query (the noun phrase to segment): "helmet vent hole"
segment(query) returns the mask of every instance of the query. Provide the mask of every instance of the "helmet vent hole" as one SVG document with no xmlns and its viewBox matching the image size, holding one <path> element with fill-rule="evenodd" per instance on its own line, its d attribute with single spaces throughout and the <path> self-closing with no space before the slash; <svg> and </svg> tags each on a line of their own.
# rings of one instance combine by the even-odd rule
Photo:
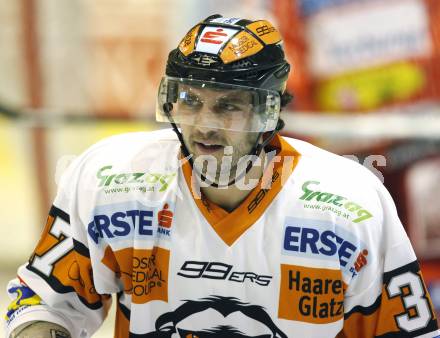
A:
<svg viewBox="0 0 440 338">
<path fill-rule="evenodd" d="M 250 60 L 243 59 L 234 62 L 230 64 L 230 66 L 232 69 L 243 68 L 251 67 L 252 66 L 252 62 L 251 64 Z"/>
</svg>

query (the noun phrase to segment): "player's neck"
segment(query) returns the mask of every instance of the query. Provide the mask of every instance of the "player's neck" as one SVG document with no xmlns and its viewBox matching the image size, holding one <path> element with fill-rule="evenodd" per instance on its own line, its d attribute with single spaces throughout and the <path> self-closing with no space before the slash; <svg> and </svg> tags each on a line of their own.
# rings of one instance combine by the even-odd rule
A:
<svg viewBox="0 0 440 338">
<path fill-rule="evenodd" d="M 236 183 L 222 189 L 216 188 L 212 186 L 205 187 L 201 187 L 201 191 L 208 200 L 216 204 L 229 212 L 230 212 L 237 208 L 241 203 L 251 192 L 258 184 L 259 179 L 262 177 L 264 166 L 253 166 L 244 177 L 239 180 L 241 183 Z M 261 163 L 265 163 L 264 159 L 266 155 L 263 149 L 260 155 Z M 243 189 L 243 185 L 247 185 L 246 189 Z M 249 183 L 254 182 L 254 185 Z"/>
</svg>

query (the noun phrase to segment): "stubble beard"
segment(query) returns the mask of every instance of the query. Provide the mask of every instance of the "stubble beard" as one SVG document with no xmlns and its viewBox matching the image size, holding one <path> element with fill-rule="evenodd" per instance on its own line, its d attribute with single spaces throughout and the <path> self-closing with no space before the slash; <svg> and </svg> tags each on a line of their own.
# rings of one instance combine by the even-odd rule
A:
<svg viewBox="0 0 440 338">
<path fill-rule="evenodd" d="M 195 167 L 196 173 L 199 178 L 202 175 L 207 178 L 210 182 L 214 182 L 220 186 L 224 186 L 235 179 L 245 171 L 242 164 L 239 164 L 243 157 L 254 154 L 250 154 L 257 140 L 257 136 L 252 135 L 252 137 L 248 137 L 237 144 L 233 145 L 226 145 L 223 150 L 218 152 L 220 154 L 210 155 L 215 159 L 216 163 L 215 170 L 208 171 L 208 162 L 203 160 L 203 166 L 199 166 L 197 159 L 200 155 L 202 159 L 205 155 L 196 153 L 193 147 L 194 143 L 190 140 L 191 147 L 187 147 L 189 151 L 193 156 L 193 162 Z M 229 147 L 229 151 L 225 151 L 227 147 Z M 249 165 L 249 160 L 246 164 Z"/>
</svg>

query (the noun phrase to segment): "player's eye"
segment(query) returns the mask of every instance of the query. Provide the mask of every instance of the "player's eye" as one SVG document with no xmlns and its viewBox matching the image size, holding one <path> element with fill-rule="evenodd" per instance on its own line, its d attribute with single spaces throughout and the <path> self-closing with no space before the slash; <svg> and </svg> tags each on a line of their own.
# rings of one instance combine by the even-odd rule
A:
<svg viewBox="0 0 440 338">
<path fill-rule="evenodd" d="M 222 112 L 231 112 L 240 111 L 241 109 L 238 105 L 230 103 L 225 102 L 221 102 L 217 104 L 217 108 Z"/>
<path fill-rule="evenodd" d="M 198 96 L 192 94 L 187 92 L 181 92 L 179 96 L 179 103 L 186 107 L 194 110 L 199 109 L 202 107 L 203 103 Z"/>
<path fill-rule="evenodd" d="M 227 116 L 232 114 L 241 112 L 245 111 L 245 109 L 244 105 L 239 102 L 226 100 L 218 100 L 213 108 L 215 113 L 225 115 Z"/>
</svg>

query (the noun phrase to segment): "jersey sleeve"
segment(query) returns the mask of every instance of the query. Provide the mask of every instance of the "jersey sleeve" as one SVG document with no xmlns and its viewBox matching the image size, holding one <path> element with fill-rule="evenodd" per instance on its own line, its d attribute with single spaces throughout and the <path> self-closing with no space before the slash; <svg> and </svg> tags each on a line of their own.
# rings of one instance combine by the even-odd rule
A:
<svg viewBox="0 0 440 338">
<path fill-rule="evenodd" d="M 381 184 L 378 190 L 382 214 L 378 228 L 380 230 L 380 239 L 377 248 L 377 270 L 373 273 L 366 275 L 359 274 L 358 278 L 349 289 L 353 288 L 352 292 L 347 292 L 344 303 L 345 312 L 343 329 L 338 337 L 357 338 L 403 338 L 418 337 L 429 338 L 440 337 L 436 318 L 432 303 L 423 279 L 417 259 L 406 233 L 398 217 L 394 202 L 386 189 Z M 356 284 L 365 285 L 361 279 L 368 280 L 368 287 L 357 287 Z"/>
<path fill-rule="evenodd" d="M 79 199 L 77 189 L 79 179 L 78 166 L 72 163 L 61 179 L 57 195 L 48 215 L 47 221 L 39 241 L 28 262 L 18 269 L 18 278 L 9 283 L 7 290 L 12 302 L 8 308 L 5 318 L 6 322 L 6 338 L 18 326 L 29 321 L 39 320 L 53 322 L 66 328 L 72 336 L 84 338 L 89 337 L 98 329 L 105 317 L 111 302 L 111 296 L 104 294 L 100 294 L 95 290 L 92 265 L 87 239 L 86 226 L 82 223 L 77 210 L 77 203 Z"/>
</svg>

